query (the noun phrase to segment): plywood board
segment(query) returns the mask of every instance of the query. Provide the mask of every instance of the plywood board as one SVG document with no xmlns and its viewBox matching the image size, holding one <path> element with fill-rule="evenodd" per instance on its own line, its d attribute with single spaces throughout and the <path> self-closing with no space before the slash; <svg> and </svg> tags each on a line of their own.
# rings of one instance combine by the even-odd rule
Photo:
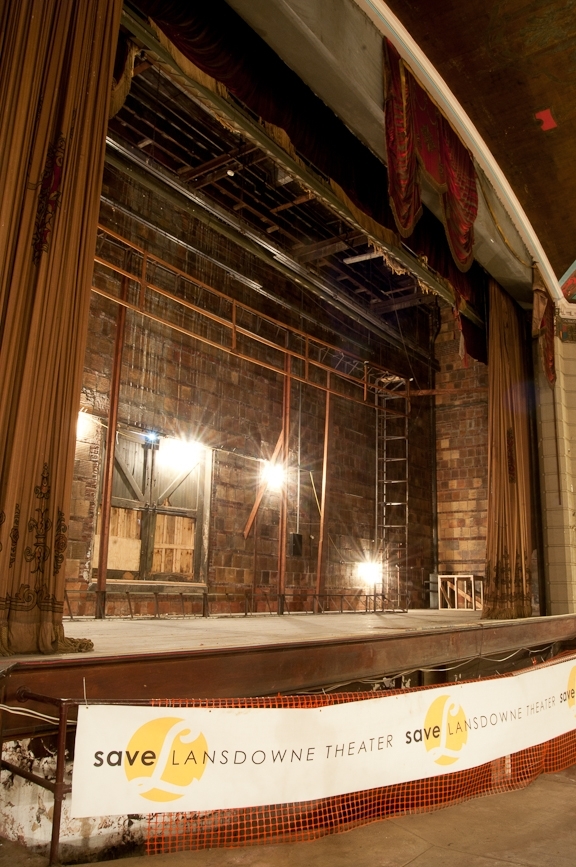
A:
<svg viewBox="0 0 576 867">
<path fill-rule="evenodd" d="M 161 514 L 157 514 L 153 556 L 152 573 L 175 573 L 193 578 L 193 563 L 195 519 L 185 516 Z"/>
<path fill-rule="evenodd" d="M 107 569 L 112 570 L 118 570 L 134 572 L 138 573 L 140 564 L 140 552 L 141 544 L 140 539 L 132 539 L 110 535 L 109 542 Z M 99 558 L 100 535 L 96 535 L 94 539 L 95 547 L 92 563 L 94 568 L 98 568 Z"/>
</svg>

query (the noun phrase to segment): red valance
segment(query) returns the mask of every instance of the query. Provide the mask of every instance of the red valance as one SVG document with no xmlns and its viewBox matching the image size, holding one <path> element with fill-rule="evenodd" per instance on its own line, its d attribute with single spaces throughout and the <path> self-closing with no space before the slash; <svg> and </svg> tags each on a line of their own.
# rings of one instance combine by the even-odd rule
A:
<svg viewBox="0 0 576 867">
<path fill-rule="evenodd" d="M 409 238 L 422 212 L 420 185 L 420 172 L 424 172 L 439 194 L 443 212 L 442 216 L 447 238 L 454 260 L 461 271 L 467 271 L 473 261 L 473 224 L 477 215 L 478 205 L 475 170 L 471 155 L 437 107 L 404 64 L 395 48 L 388 40 L 384 40 L 385 74 L 385 112 L 390 202 L 399 233 Z"/>
<path fill-rule="evenodd" d="M 387 199 L 387 175 L 385 166 L 346 126 L 334 113 L 275 53 L 258 34 L 253 31 L 239 15 L 222 0 L 137 0 L 138 7 L 151 18 L 181 52 L 204 72 L 220 82 L 257 117 L 284 130 L 300 156 L 342 187 L 354 204 L 384 227 L 394 230 L 394 221 Z"/>
<path fill-rule="evenodd" d="M 576 274 L 572 274 L 564 283 L 561 288 L 564 296 L 569 302 L 574 303 L 576 302 Z"/>
</svg>

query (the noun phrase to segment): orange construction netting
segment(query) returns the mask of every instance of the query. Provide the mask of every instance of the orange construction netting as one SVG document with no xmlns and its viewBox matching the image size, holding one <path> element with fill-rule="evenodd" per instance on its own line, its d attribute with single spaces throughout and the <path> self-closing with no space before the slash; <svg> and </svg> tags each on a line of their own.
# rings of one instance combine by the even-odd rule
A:
<svg viewBox="0 0 576 867">
<path fill-rule="evenodd" d="M 149 814 L 148 819 L 146 849 L 147 855 L 199 849 L 228 848 L 268 843 L 301 842 L 344 831 L 371 822 L 417 812 L 428 812 L 473 798 L 525 787 L 541 774 L 557 772 L 576 764 L 576 729 L 544 743 L 467 770 L 425 779 L 304 802 L 198 812 Z M 313 708 L 348 702 L 379 698 L 378 692 L 365 692 L 227 699 L 175 700 L 153 702 L 159 706 L 182 707 L 234 707 Z M 383 699 L 402 690 L 388 690 L 380 694 Z M 560 660 L 556 657 L 544 666 Z M 416 689 L 429 689 L 438 687 L 416 687 Z"/>
</svg>

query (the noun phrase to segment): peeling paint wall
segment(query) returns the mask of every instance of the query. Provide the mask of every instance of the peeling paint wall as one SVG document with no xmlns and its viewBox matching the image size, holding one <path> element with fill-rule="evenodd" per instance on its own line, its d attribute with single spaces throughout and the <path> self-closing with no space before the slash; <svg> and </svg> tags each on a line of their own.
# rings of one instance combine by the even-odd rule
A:
<svg viewBox="0 0 576 867">
<path fill-rule="evenodd" d="M 75 819 L 70 818 L 70 802 L 68 798 L 63 803 L 60 856 L 62 863 L 77 863 L 125 855 L 142 853 L 146 823 L 146 816 L 106 816 Z M 41 854 L 48 854 L 52 831 L 52 820 L 54 800 L 51 792 L 3 770 L 1 775 L 0 824 L 0 836 L 23 845 L 32 851 Z M 56 757 L 51 752 L 50 745 L 39 739 L 4 744 L 3 757 L 7 760 L 49 780 L 55 780 Z M 73 762 L 68 761 L 65 781 L 70 782 Z"/>
</svg>

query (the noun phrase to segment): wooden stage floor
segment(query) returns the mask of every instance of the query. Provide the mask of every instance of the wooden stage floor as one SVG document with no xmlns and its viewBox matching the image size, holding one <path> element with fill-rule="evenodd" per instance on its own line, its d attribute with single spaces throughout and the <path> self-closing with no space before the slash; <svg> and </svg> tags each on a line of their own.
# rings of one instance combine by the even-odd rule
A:
<svg viewBox="0 0 576 867">
<path fill-rule="evenodd" d="M 84 620 L 65 621 L 66 636 L 90 638 L 94 642 L 95 650 L 90 656 L 149 653 L 152 648 L 157 653 L 214 648 L 232 648 L 316 641 L 335 641 L 343 639 L 374 637 L 380 635 L 398 635 L 425 630 L 463 629 L 480 624 L 481 613 L 476 611 L 438 610 L 418 610 L 399 613 L 333 613 L 318 615 L 307 614 L 230 616 L 203 618 L 130 619 Z M 12 660 L 27 659 L 31 657 L 12 657 Z M 62 655 L 50 658 L 66 658 Z"/>
<path fill-rule="evenodd" d="M 418 610 L 405 613 L 295 615 L 139 620 L 66 620 L 65 629 L 68 636 L 92 638 L 96 649 L 89 653 L 46 656 L 14 656 L 0 660 L 0 700 L 15 704 L 20 686 L 38 694 L 82 700 L 85 685 L 88 698 L 102 701 L 256 696 L 312 690 L 394 675 L 423 668 L 447 666 L 466 661 L 493 659 L 523 650 L 544 648 L 553 653 L 576 642 L 576 614 L 505 621 L 481 621 L 479 612 Z"/>
</svg>

